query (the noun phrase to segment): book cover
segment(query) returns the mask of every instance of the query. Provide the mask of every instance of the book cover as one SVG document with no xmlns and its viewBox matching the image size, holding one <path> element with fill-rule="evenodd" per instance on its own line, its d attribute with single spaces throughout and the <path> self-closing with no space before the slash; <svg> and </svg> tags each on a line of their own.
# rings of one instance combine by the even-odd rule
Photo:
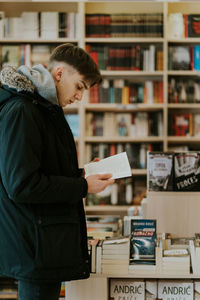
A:
<svg viewBox="0 0 200 300">
<path fill-rule="evenodd" d="M 200 37 L 200 14 L 192 14 L 188 15 L 188 36 L 191 37 Z"/>
<path fill-rule="evenodd" d="M 148 152 L 147 159 L 148 170 L 147 177 L 147 187 L 149 191 L 172 191 L 173 189 L 173 155 L 174 154 L 165 152 L 161 153 L 155 152 Z"/>
<path fill-rule="evenodd" d="M 111 279 L 110 282 L 110 291 L 109 300 L 118 300 L 125 299 L 144 300 L 145 298 L 145 282 L 142 280 L 124 279 Z"/>
<path fill-rule="evenodd" d="M 156 236 L 156 220 L 144 219 L 133 220 L 135 219 L 131 220 L 131 225 L 130 246 L 130 264 L 155 264 L 155 258 Z"/>
<path fill-rule="evenodd" d="M 172 300 L 176 299 L 183 300 L 193 300 L 193 282 L 191 281 L 169 280 L 159 280 L 158 283 L 158 298 L 165 300 Z"/>
<path fill-rule="evenodd" d="M 194 49 L 194 55 L 193 53 L 194 57 L 194 70 L 195 70 L 199 71 L 200 69 L 200 47 L 199 45 L 195 45 L 193 49 Z"/>
<path fill-rule="evenodd" d="M 199 191 L 200 189 L 200 154 L 197 152 L 188 152 L 184 153 L 175 153 L 174 156 L 174 174 L 175 190 L 180 191 Z"/>
</svg>

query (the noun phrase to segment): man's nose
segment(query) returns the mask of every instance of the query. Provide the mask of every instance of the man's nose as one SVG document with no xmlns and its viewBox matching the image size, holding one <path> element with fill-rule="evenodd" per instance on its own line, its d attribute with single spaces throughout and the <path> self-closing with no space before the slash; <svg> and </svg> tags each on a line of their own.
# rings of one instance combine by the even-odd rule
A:
<svg viewBox="0 0 200 300">
<path fill-rule="evenodd" d="M 81 100 L 83 96 L 83 91 L 79 91 L 75 94 L 75 98 L 77 101 L 81 101 Z"/>
</svg>

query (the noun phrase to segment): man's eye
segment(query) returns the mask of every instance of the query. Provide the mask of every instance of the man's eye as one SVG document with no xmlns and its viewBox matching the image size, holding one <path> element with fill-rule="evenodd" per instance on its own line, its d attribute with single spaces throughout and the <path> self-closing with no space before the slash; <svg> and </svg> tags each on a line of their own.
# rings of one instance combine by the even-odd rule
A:
<svg viewBox="0 0 200 300">
<path fill-rule="evenodd" d="M 82 90 L 84 88 L 82 86 L 78 86 L 77 88 L 78 90 Z"/>
</svg>

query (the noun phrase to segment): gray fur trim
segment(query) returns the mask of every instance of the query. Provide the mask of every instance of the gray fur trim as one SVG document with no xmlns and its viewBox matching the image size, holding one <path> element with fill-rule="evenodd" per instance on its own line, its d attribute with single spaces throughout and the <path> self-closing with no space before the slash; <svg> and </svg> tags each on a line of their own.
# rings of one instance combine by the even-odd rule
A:
<svg viewBox="0 0 200 300">
<path fill-rule="evenodd" d="M 0 73 L 0 81 L 3 85 L 7 85 L 9 88 L 13 88 L 17 90 L 19 92 L 24 91 L 31 92 L 33 93 L 35 88 L 31 81 L 25 76 L 22 74 L 18 73 L 15 67 L 9 66 L 5 66 Z"/>
</svg>

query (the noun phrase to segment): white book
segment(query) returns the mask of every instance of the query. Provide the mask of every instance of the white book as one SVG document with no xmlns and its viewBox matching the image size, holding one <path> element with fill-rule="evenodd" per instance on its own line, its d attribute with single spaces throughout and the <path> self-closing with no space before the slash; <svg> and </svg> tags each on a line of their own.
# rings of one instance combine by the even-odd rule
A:
<svg viewBox="0 0 200 300">
<path fill-rule="evenodd" d="M 4 12 L 2 11 L 0 11 L 0 39 L 3 39 L 4 37 L 4 19 L 5 15 L 4 17 Z"/>
<path fill-rule="evenodd" d="M 108 173 L 112 174 L 112 178 L 115 179 L 120 178 L 129 177 L 132 175 L 130 166 L 126 152 L 123 152 L 118 154 L 108 157 L 97 162 L 92 162 L 88 164 L 84 165 L 85 173 L 85 177 L 96 174 L 103 174 Z"/>
<path fill-rule="evenodd" d="M 175 299 L 184 300 L 193 300 L 193 282 L 189 281 L 171 280 L 172 281 L 163 280 L 159 280 L 158 283 L 158 298 L 165 300 L 171 300 Z"/>
<path fill-rule="evenodd" d="M 116 300 L 129 299 L 140 300 L 144 300 L 145 298 L 145 282 L 141 280 L 125 279 L 111 279 L 110 282 L 110 299 Z"/>
<path fill-rule="evenodd" d="M 102 259 L 112 259 L 117 261 L 118 259 L 122 259 L 126 260 L 126 258 L 128 262 L 128 255 L 126 254 L 102 254 Z"/>
<path fill-rule="evenodd" d="M 103 257 L 101 261 L 102 265 L 113 265 L 117 264 L 118 265 L 122 265 L 127 264 L 128 266 L 129 262 L 127 259 L 118 259 L 116 263 L 116 260 L 111 258 L 112 259 L 104 259 Z"/>
<path fill-rule="evenodd" d="M 31 50 L 32 48 L 30 44 L 25 44 L 24 47 L 24 63 L 26 66 L 31 67 Z"/>
<path fill-rule="evenodd" d="M 104 254 L 102 255 L 108 254 L 113 255 L 113 256 L 117 254 L 122 254 L 127 255 L 129 254 L 129 250 L 128 248 L 126 249 L 118 249 L 116 246 L 116 249 L 106 249 L 104 248 L 102 253 Z"/>
<path fill-rule="evenodd" d="M 23 26 L 22 22 L 22 18 L 18 17 L 12 17 L 14 18 L 10 18 L 10 38 L 21 39 L 23 38 L 24 34 Z"/>
<path fill-rule="evenodd" d="M 38 12 L 23 12 L 21 15 L 23 27 L 23 34 L 22 38 L 25 39 L 38 39 L 39 37 L 39 27 L 38 16 Z"/>
<path fill-rule="evenodd" d="M 147 91 L 147 103 L 149 104 L 153 104 L 154 100 L 153 85 L 153 81 L 148 80 L 146 81 L 145 82 L 145 87 Z"/>
<path fill-rule="evenodd" d="M 196 275 L 198 271 L 197 270 L 196 256 L 196 252 L 194 244 L 194 242 L 195 241 L 191 240 L 189 242 L 189 247 L 191 259 L 191 263 L 194 276 L 195 275 Z"/>
<path fill-rule="evenodd" d="M 148 71 L 151 72 L 155 71 L 155 45 L 150 45 L 148 53 Z"/>
<path fill-rule="evenodd" d="M 99 240 L 99 241 L 96 248 L 96 273 L 99 274 L 102 272 L 102 248 L 103 240 Z"/>
<path fill-rule="evenodd" d="M 58 16 L 58 12 L 41 12 L 41 38 L 48 39 L 57 39 L 58 37 L 59 20 Z"/>
</svg>

